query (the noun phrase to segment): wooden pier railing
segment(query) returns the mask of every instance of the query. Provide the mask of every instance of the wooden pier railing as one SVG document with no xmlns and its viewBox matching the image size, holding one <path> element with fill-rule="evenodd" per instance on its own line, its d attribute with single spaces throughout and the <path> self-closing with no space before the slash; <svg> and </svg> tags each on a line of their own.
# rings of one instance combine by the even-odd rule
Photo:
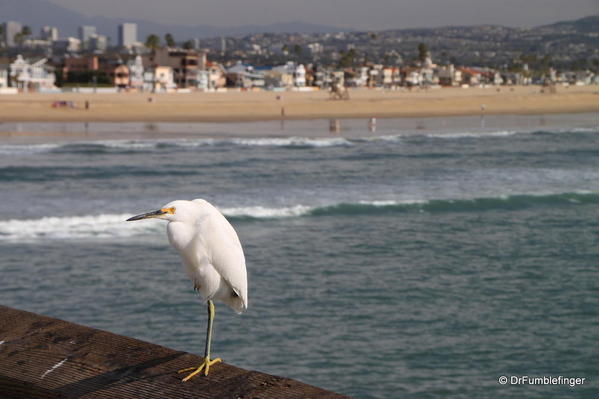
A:
<svg viewBox="0 0 599 399">
<path fill-rule="evenodd" d="M 174 398 L 290 399 L 294 398 L 327 399 L 339 399 L 347 397 L 290 379 L 242 369 L 228 364 L 218 364 L 211 367 L 209 376 L 197 377 L 185 383 L 181 383 L 181 376 L 175 371 L 201 363 L 201 358 L 192 354 L 68 322 L 7 307 L 0 306 L 0 398 L 154 398 L 167 399 Z"/>
</svg>

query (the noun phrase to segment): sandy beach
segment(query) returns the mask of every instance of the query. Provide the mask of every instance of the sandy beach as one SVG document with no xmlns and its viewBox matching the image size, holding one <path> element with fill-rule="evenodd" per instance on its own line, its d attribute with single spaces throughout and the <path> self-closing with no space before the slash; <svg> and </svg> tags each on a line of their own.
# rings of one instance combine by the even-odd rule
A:
<svg viewBox="0 0 599 399">
<path fill-rule="evenodd" d="M 0 122 L 226 122 L 289 119 L 396 117 L 448 116 L 488 114 L 534 114 L 599 112 L 599 86 L 573 87 L 558 87 L 555 93 L 543 93 L 539 86 L 526 87 L 446 88 L 406 91 L 387 91 L 362 89 L 350 91 L 351 100 L 329 100 L 329 93 L 324 91 L 306 92 L 250 92 L 154 94 L 145 93 L 91 94 L 74 93 L 52 94 L 24 94 L 0 96 Z M 75 108 L 63 107 L 55 108 L 51 105 L 57 101 L 72 101 Z M 84 109 L 86 100 L 90 105 L 89 109 Z"/>
</svg>

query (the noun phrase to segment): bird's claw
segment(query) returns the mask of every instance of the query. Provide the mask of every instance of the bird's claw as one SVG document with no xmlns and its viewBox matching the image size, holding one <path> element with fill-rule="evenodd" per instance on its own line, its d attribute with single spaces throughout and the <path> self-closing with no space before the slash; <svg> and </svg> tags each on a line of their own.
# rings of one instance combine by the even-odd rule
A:
<svg viewBox="0 0 599 399">
<path fill-rule="evenodd" d="M 182 373 L 194 370 L 194 371 L 184 378 L 183 377 L 182 382 L 186 382 L 198 374 L 203 370 L 205 376 L 207 376 L 211 365 L 222 362 L 222 358 L 218 358 L 211 360 L 209 358 L 205 358 L 203 362 L 200 366 L 196 367 L 192 367 L 179 370 L 178 369 L 178 373 Z"/>
</svg>

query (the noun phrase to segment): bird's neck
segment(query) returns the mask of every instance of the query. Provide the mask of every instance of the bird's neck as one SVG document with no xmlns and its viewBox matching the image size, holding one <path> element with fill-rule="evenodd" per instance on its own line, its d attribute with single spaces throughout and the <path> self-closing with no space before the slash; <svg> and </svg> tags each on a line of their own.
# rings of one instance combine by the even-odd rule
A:
<svg viewBox="0 0 599 399">
<path fill-rule="evenodd" d="M 193 233 L 193 228 L 189 224 L 182 222 L 174 221 L 170 221 L 167 226 L 167 233 L 169 240 L 170 244 L 176 249 L 181 252 L 192 242 L 194 234 Z"/>
</svg>

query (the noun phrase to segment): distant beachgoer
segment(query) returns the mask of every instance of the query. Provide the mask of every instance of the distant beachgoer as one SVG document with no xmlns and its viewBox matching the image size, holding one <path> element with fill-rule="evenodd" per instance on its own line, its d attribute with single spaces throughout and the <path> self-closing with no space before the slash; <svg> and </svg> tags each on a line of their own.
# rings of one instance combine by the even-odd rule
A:
<svg viewBox="0 0 599 399">
<path fill-rule="evenodd" d="M 90 103 L 87 99 L 85 102 L 85 109 L 88 110 L 89 110 L 90 106 Z"/>
<path fill-rule="evenodd" d="M 370 132 L 376 132 L 376 119 L 375 117 L 371 117 L 368 122 L 368 127 Z"/>
</svg>

